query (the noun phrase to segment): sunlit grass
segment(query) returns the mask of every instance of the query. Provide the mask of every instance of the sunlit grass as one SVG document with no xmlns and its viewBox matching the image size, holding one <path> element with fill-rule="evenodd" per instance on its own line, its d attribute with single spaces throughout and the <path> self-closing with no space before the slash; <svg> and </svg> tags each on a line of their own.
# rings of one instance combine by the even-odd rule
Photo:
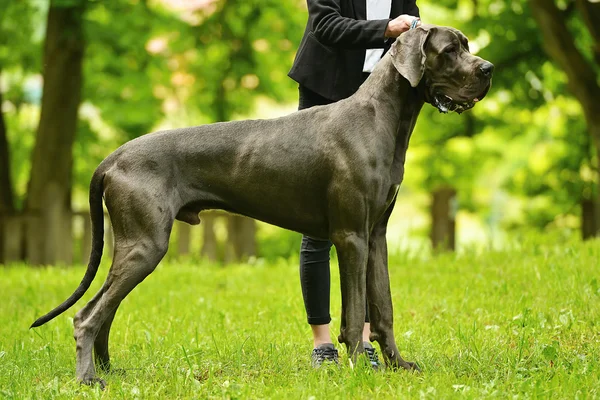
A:
<svg viewBox="0 0 600 400">
<path fill-rule="evenodd" d="M 220 267 L 206 264 L 176 263 L 163 264 L 123 302 L 112 328 L 111 353 L 114 366 L 125 370 L 125 375 L 107 375 L 108 389 L 81 387 L 74 379 L 75 348 L 72 336 L 72 317 L 83 301 L 50 323 L 33 331 L 27 328 L 34 319 L 65 299 L 78 284 L 84 269 L 0 267 L 0 280 L 3 286 L 0 313 L 0 397 L 13 398 L 301 398 L 454 398 L 460 396 L 468 398 L 591 398 L 600 397 L 600 271 L 600 242 L 568 244 L 534 238 L 514 250 L 494 253 L 468 252 L 456 256 L 451 254 L 423 260 L 395 254 L 390 267 L 394 300 L 397 342 L 405 359 L 417 361 L 423 369 L 422 375 L 388 371 L 379 374 L 363 368 L 350 369 L 345 359 L 342 367 L 315 371 L 310 368 L 311 339 L 302 304 L 296 262 Z M 332 305 L 334 332 L 337 336 L 340 304 L 338 278 L 333 272 Z M 108 268 L 105 263 L 85 300 L 89 299 L 101 284 Z"/>
</svg>

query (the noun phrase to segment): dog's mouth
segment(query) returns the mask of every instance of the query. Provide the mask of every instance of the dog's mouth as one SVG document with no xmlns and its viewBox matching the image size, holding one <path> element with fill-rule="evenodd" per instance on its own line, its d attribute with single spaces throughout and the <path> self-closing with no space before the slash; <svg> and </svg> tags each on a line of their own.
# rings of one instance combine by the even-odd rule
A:
<svg viewBox="0 0 600 400">
<path fill-rule="evenodd" d="M 451 97 L 440 92 L 434 93 L 432 97 L 432 105 L 439 109 L 440 113 L 456 112 L 459 114 L 470 109 L 474 107 L 476 103 L 482 100 L 487 94 L 489 90 L 491 85 L 489 83 L 484 90 L 478 95 L 474 97 L 470 100 L 464 101 L 459 101 L 455 100 Z"/>
</svg>

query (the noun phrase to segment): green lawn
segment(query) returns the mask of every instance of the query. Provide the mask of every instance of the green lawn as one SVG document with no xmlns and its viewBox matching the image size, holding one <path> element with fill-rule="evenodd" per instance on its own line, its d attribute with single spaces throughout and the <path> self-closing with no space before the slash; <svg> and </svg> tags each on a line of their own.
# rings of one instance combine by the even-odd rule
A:
<svg viewBox="0 0 600 400">
<path fill-rule="evenodd" d="M 350 369 L 345 357 L 341 368 L 310 369 L 311 340 L 302 305 L 296 260 L 264 265 L 223 267 L 189 262 L 163 264 L 124 301 L 113 325 L 111 339 L 113 366 L 125 369 L 125 375 L 107 375 L 108 388 L 104 391 L 78 385 L 74 378 L 75 348 L 72 336 L 72 318 L 83 302 L 41 328 L 29 331 L 28 326 L 38 316 L 64 300 L 80 282 L 83 267 L 34 269 L 21 266 L 0 269 L 2 288 L 0 315 L 0 398 L 281 398 L 314 399 L 381 398 L 600 398 L 600 241 L 583 244 L 553 243 L 521 243 L 520 248 L 502 252 L 440 256 L 426 260 L 400 256 L 392 257 L 390 269 L 395 310 L 396 338 L 404 359 L 417 361 L 424 371 L 420 374 L 388 371 L 376 373 L 365 368 Z M 333 277 L 332 302 L 336 335 L 339 324 L 339 287 L 336 270 Z M 108 265 L 104 263 L 96 281 L 83 300 L 89 299 L 104 280 Z"/>
</svg>

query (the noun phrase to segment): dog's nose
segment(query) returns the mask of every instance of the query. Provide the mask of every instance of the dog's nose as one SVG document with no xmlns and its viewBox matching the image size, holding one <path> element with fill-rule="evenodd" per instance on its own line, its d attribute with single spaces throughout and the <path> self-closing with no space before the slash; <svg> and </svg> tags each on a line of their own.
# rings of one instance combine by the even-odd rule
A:
<svg viewBox="0 0 600 400">
<path fill-rule="evenodd" d="M 494 69 L 494 65 L 492 63 L 485 61 L 485 62 L 481 64 L 479 68 L 483 74 L 487 77 L 491 76 L 492 73 Z"/>
</svg>

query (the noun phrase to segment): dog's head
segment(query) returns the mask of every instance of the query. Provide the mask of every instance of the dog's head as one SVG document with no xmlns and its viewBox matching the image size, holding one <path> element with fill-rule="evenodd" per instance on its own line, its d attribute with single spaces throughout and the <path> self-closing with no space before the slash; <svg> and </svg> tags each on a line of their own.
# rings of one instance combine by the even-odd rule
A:
<svg viewBox="0 0 600 400">
<path fill-rule="evenodd" d="M 460 113 L 471 108 L 486 95 L 491 85 L 492 74 L 494 67 L 491 63 L 470 53 L 467 38 L 459 31 L 453 28 L 429 25 L 422 25 L 400 35 L 391 47 L 390 52 L 394 66 L 403 77 L 407 79 L 413 88 L 423 84 L 425 88 L 425 100 L 443 112 L 454 111 Z"/>
</svg>

